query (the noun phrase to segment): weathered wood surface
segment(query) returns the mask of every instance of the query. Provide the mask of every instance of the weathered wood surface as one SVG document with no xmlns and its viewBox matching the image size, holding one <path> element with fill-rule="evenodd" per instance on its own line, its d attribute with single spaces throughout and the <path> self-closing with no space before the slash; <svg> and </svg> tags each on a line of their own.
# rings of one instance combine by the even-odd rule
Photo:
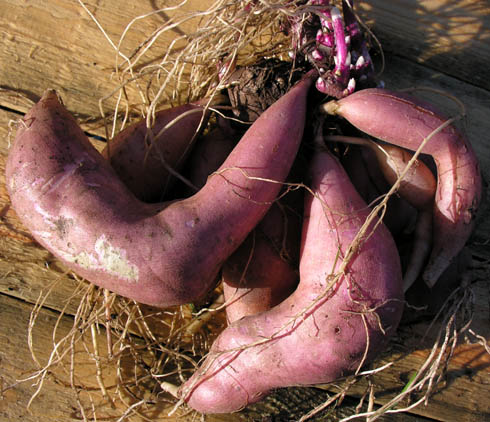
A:
<svg viewBox="0 0 490 422">
<path fill-rule="evenodd" d="M 35 102 L 47 88 L 56 89 L 65 100 L 65 105 L 84 122 L 83 127 L 103 135 L 101 116 L 98 102 L 119 86 L 114 73 L 117 55 L 116 48 L 123 54 L 129 55 L 151 34 L 164 23 L 169 14 L 159 13 L 145 19 L 143 23 L 134 23 L 121 41 L 124 30 L 134 18 L 154 11 L 161 7 L 182 3 L 174 0 L 164 2 L 158 6 L 154 1 L 142 2 L 105 0 L 94 2 L 83 2 L 92 15 L 92 19 L 78 1 L 57 0 L 25 2 L 14 0 L 2 0 L 0 18 L 0 89 L 0 106 L 24 112 L 28 109 L 30 103 L 14 94 L 19 93 Z M 170 41 L 183 31 L 190 22 L 166 33 L 157 40 L 143 66 L 162 57 Z M 192 0 L 185 3 L 179 10 L 179 14 L 189 11 L 202 9 L 213 2 Z M 112 96 L 104 105 L 105 111 L 114 109 L 115 100 Z M 128 93 L 134 105 L 141 101 L 130 88 Z M 97 27 L 95 20 L 99 23 L 104 32 Z M 118 65 L 124 60 L 119 56 Z"/>
<path fill-rule="evenodd" d="M 431 0 L 427 1 L 417 0 L 361 0 L 357 2 L 359 14 L 380 40 L 386 53 L 408 58 L 444 73 L 490 90 L 487 68 L 490 58 L 490 2 L 486 0 Z"/>
<path fill-rule="evenodd" d="M 59 89 L 68 108 L 81 119 L 92 118 L 83 128 L 101 134 L 100 122 L 94 122 L 99 116 L 98 99 L 111 91 L 117 84 L 109 82 L 116 53 L 78 3 L 59 0 L 25 2 L 2 0 L 0 20 L 0 105 L 11 110 L 0 110 L 0 326 L 1 345 L 0 378 L 4 387 L 30 373 L 34 366 L 25 340 L 31 306 L 54 280 L 60 281 L 45 303 L 45 310 L 36 327 L 36 346 L 41 360 L 45 360 L 52 344 L 50 337 L 56 313 L 62 309 L 79 283 L 53 257 L 36 243 L 18 220 L 10 206 L 4 183 L 4 169 L 8 146 L 9 122 L 19 118 L 47 87 Z M 387 57 L 387 69 L 383 77 L 388 87 L 403 88 L 424 85 L 449 92 L 463 101 L 466 107 L 465 128 L 480 158 L 485 179 L 490 180 L 490 147 L 488 142 L 490 107 L 490 87 L 481 63 L 490 59 L 488 29 L 488 2 L 436 0 L 416 3 L 406 0 L 387 2 L 371 0 L 360 2 L 362 14 L 368 16 L 388 52 L 397 53 Z M 490 414 L 490 359 L 481 346 L 460 345 L 451 364 L 447 386 L 430 399 L 428 405 L 416 408 L 413 412 L 435 420 L 479 421 Z M 33 403 L 31 415 L 24 407 L 35 388 L 28 383 L 20 383 L 0 396 L 0 419 L 33 421 L 72 420 L 79 418 L 76 397 L 69 387 L 47 381 L 41 396 Z M 488 273 L 490 224 L 489 211 L 480 223 L 471 246 L 477 264 L 484 266 L 477 273 L 481 279 L 475 286 L 475 318 L 471 327 L 490 341 L 490 277 Z M 154 2 L 138 2 L 102 0 L 88 6 L 114 41 L 118 40 L 124 28 L 132 18 L 152 9 Z M 392 390 L 401 388 L 406 380 L 399 374 L 405 374 L 423 361 L 425 351 L 422 347 L 402 359 L 376 379 L 378 390 L 387 392 L 376 397 L 381 405 Z M 129 32 L 125 45 L 129 52 L 154 26 Z M 448 99 L 431 95 L 431 99 L 451 113 L 459 112 Z M 418 336 L 426 325 L 422 323 L 402 332 L 402 336 L 409 337 L 411 329 Z M 388 419 L 413 422 L 419 417 L 406 415 Z M 69 330 L 71 322 L 68 316 L 62 320 L 60 331 Z M 233 420 L 248 420 L 258 414 L 234 415 Z M 91 382 L 93 367 L 88 366 L 83 382 Z M 65 311 L 69 314 L 75 313 L 76 303 L 75 299 Z M 351 390 L 352 394 L 362 394 L 362 385 Z M 284 412 L 291 397 L 278 407 Z M 154 25 L 161 24 L 163 17 L 157 14 Z M 208 420 L 232 420 L 227 416 Z M 102 404 L 102 399 L 93 392 L 96 401 Z M 196 4 L 192 2 L 186 6 L 191 10 Z"/>
<path fill-rule="evenodd" d="M 16 0 L 2 0 L 0 20 L 0 87 L 15 90 L 34 100 L 38 98 L 46 88 L 55 88 L 62 94 L 69 109 L 76 111 L 81 118 L 95 118 L 99 116 L 98 99 L 110 93 L 117 86 L 110 78 L 114 68 L 116 52 L 109 42 L 77 1 L 52 0 L 23 2 Z M 484 88 L 490 89 L 486 68 L 490 58 L 490 3 L 486 0 L 432 0 L 428 1 L 398 0 L 394 1 L 372 0 L 358 1 L 359 13 L 380 39 L 387 53 L 394 54 L 425 64 L 440 71 Z M 135 17 L 155 10 L 157 2 L 142 2 L 101 0 L 96 2 L 84 2 L 101 24 L 110 40 L 117 45 L 124 29 Z M 163 22 L 166 14 L 157 14 L 140 25 L 136 24 L 125 36 L 121 51 L 127 54 L 135 49 L 143 39 Z M 26 111 L 26 105 L 9 95 L 0 93 L 0 105 Z M 185 4 L 184 10 L 199 10 L 213 2 L 192 0 Z M 166 43 L 178 34 L 177 30 L 163 35 L 158 43 L 164 53 Z M 176 1 L 166 1 L 161 4 L 176 4 Z M 114 103 L 109 101 L 107 105 L 109 109 Z"/>
</svg>

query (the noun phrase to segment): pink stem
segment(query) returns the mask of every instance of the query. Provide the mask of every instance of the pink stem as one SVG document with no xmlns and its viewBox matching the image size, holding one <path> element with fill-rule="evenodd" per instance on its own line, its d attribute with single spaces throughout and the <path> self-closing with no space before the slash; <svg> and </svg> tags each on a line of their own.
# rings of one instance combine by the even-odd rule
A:
<svg viewBox="0 0 490 422">
<path fill-rule="evenodd" d="M 335 7 L 331 8 L 332 23 L 334 28 L 334 33 L 336 49 L 335 64 L 334 75 L 339 82 L 344 85 L 348 83 L 350 71 L 350 54 L 348 51 L 345 36 L 345 30 L 343 21 L 339 9 Z"/>
</svg>

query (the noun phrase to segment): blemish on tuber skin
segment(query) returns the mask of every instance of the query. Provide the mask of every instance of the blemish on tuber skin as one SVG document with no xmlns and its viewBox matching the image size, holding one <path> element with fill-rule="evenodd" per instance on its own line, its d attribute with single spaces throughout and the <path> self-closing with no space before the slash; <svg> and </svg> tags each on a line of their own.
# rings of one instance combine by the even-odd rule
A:
<svg viewBox="0 0 490 422">
<path fill-rule="evenodd" d="M 73 256 L 64 255 L 63 257 L 67 262 L 71 262 L 81 266 L 88 270 L 101 270 L 109 274 L 113 275 L 129 282 L 138 283 L 138 267 L 127 260 L 127 252 L 110 244 L 104 235 L 103 235 L 96 240 L 94 247 L 94 253 L 86 252 L 81 252 Z"/>
<path fill-rule="evenodd" d="M 56 217 L 52 215 L 38 204 L 34 206 L 36 211 L 44 220 L 45 226 L 45 230 L 37 230 L 33 232 L 33 235 L 44 244 L 55 249 L 58 241 L 66 241 L 66 247 L 63 249 L 58 249 L 57 254 L 66 262 L 75 264 L 89 271 L 102 271 L 129 282 L 138 282 L 138 267 L 130 262 L 127 257 L 127 252 L 123 249 L 113 246 L 104 234 L 103 234 L 95 240 L 93 251 L 88 250 L 82 251 L 76 249 L 76 243 L 71 243 L 69 238 L 71 231 L 77 220 L 61 215 Z"/>
</svg>

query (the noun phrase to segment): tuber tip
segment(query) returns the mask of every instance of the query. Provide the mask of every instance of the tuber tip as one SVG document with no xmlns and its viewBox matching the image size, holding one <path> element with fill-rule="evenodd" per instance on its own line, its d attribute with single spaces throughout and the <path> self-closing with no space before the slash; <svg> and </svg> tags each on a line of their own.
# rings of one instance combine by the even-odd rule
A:
<svg viewBox="0 0 490 422">
<path fill-rule="evenodd" d="M 173 396 L 175 398 L 179 398 L 179 386 L 173 384 L 168 382 L 163 381 L 160 384 L 161 389 L 166 392 Z"/>
<path fill-rule="evenodd" d="M 332 100 L 320 106 L 322 111 L 330 115 L 336 115 L 338 114 L 338 110 L 340 107 L 340 106 L 336 100 Z"/>
<path fill-rule="evenodd" d="M 425 283 L 429 288 L 433 288 L 443 273 L 450 265 L 450 261 L 444 256 L 440 255 L 431 259 L 431 260 L 424 271 L 422 277 Z"/>
<path fill-rule="evenodd" d="M 39 101 L 54 101 L 63 104 L 63 103 L 60 97 L 55 89 L 49 88 L 43 92 L 43 93 Z"/>
</svg>

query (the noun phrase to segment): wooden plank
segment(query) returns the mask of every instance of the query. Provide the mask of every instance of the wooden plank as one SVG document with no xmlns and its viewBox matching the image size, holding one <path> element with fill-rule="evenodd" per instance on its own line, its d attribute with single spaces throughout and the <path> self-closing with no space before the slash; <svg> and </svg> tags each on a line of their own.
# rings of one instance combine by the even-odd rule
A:
<svg viewBox="0 0 490 422">
<path fill-rule="evenodd" d="M 414 1 L 410 0 L 361 0 L 355 3 L 362 18 L 380 40 L 384 50 L 388 54 L 404 57 L 460 79 L 490 90 L 490 81 L 487 75 L 487 65 L 490 59 L 490 5 L 489 1 L 459 0 L 455 1 L 437 0 Z"/>
<path fill-rule="evenodd" d="M 99 119 L 98 99 L 110 93 L 117 85 L 113 77 L 116 53 L 114 49 L 79 3 L 59 0 L 21 2 L 14 0 L 3 0 L 0 24 L 0 40 L 2 44 L 0 51 L 0 87 L 20 92 L 32 100 L 37 99 L 46 88 L 56 88 L 66 99 L 67 108 L 76 112 L 82 118 Z M 431 0 L 420 2 L 401 0 L 387 2 L 379 0 L 364 0 L 357 3 L 360 14 L 378 35 L 387 53 L 406 57 L 488 89 L 490 85 L 484 69 L 490 57 L 490 7 L 487 1 L 460 0 L 454 3 L 443 0 Z M 100 23 L 113 43 L 117 44 L 125 28 L 135 17 L 154 10 L 151 2 L 137 4 L 128 0 L 119 1 L 103 0 L 94 4 L 86 2 L 88 8 Z M 133 50 L 168 17 L 163 13 L 144 20 L 144 24 L 136 25 L 125 36 L 122 51 L 127 54 Z M 25 105 L 0 92 L 0 105 L 11 107 L 16 110 L 25 111 Z M 154 47 L 155 51 L 164 52 L 167 44 L 180 32 L 174 31 L 163 34 Z M 203 9 L 212 2 L 192 0 L 183 5 L 182 11 Z M 91 126 L 100 128 L 100 121 L 94 121 Z M 110 100 L 107 104 L 108 111 L 115 103 Z"/>
<path fill-rule="evenodd" d="M 97 411 L 97 420 L 110 420 L 115 421 L 124 414 L 128 406 L 136 401 L 123 391 L 122 396 L 128 405 L 117 399 L 118 395 L 114 388 L 117 379 L 116 366 L 104 365 L 103 362 L 107 360 L 107 338 L 103 330 L 95 333 L 100 354 L 98 358 L 101 363 L 100 378 L 111 397 L 115 398 L 112 405 L 104 398 L 99 389 L 92 338 L 89 330 L 84 340 L 76 342 L 73 355 L 75 372 L 72 382 L 70 368 L 71 353 L 64 360 L 64 366 L 53 365 L 50 369 L 39 395 L 32 401 L 32 405 L 27 410 L 27 404 L 37 389 L 39 378 L 28 380 L 50 361 L 54 345 L 52 334 L 56 325 L 56 341 L 59 341 L 69 334 L 73 327 L 73 319 L 66 317 L 59 319 L 58 314 L 41 308 L 33 330 L 33 351 L 39 366 L 34 363 L 27 341 L 27 333 L 33 306 L 0 294 L 0 339 L 2 346 L 0 353 L 0 376 L 2 391 L 0 398 L 0 420 L 20 420 L 32 422 L 93 420 L 92 408 Z M 184 422 L 192 420 L 192 416 L 180 411 L 172 418 L 165 418 L 174 405 L 162 395 L 160 401 L 152 405 L 146 416 L 156 420 L 180 421 Z M 123 358 L 121 371 L 131 373 L 134 363 Z M 144 421 L 143 417 L 132 416 L 132 421 Z M 59 347 L 60 353 L 66 349 Z M 81 409 L 84 409 L 86 420 Z"/>
<path fill-rule="evenodd" d="M 2 342 L 1 361 L 2 399 L 0 403 L 0 416 L 7 420 L 39 421 L 41 418 L 55 420 L 74 420 L 79 412 L 75 394 L 65 385 L 55 382 L 49 377 L 46 381 L 46 387 L 33 402 L 31 408 L 27 409 L 27 403 L 37 389 L 34 381 L 22 382 L 38 370 L 32 358 L 31 353 L 27 346 L 27 335 L 31 306 L 0 294 L 0 337 Z M 39 347 L 35 350 L 36 357 L 42 366 L 48 361 L 53 345 L 51 334 L 58 315 L 42 310 L 40 317 L 39 329 L 34 329 L 34 340 Z M 67 334 L 71 328 L 68 320 L 64 319 L 59 323 L 59 333 L 62 336 Z M 97 399 L 94 394 L 94 399 L 97 404 Z"/>
<path fill-rule="evenodd" d="M 20 101 L 15 95 L 19 93 L 35 102 L 47 88 L 56 89 L 62 96 L 68 109 L 76 113 L 77 117 L 85 122 L 84 127 L 102 134 L 98 100 L 106 96 L 119 86 L 114 73 L 117 54 L 115 50 L 127 25 L 136 17 L 155 11 L 157 7 L 154 2 L 115 1 L 105 0 L 94 2 L 83 2 L 103 29 L 106 35 L 97 26 L 95 22 L 77 1 L 51 0 L 37 0 L 26 3 L 14 0 L 4 0 L 0 20 L 0 89 L 0 105 L 15 110 L 25 112 L 30 101 Z M 171 15 L 171 11 L 165 13 L 156 13 L 144 19 L 143 23 L 136 22 L 125 35 L 119 51 L 126 55 L 130 54 Z M 196 25 L 191 20 L 172 31 L 167 31 L 158 38 L 141 66 L 154 62 L 162 57 L 171 41 L 178 35 Z M 179 14 L 200 9 L 213 2 L 209 0 L 204 2 L 192 0 L 185 2 L 178 10 Z M 127 92 L 132 104 L 141 103 L 141 97 L 130 87 Z M 114 108 L 116 99 L 112 98 L 104 104 L 109 114 Z M 165 7 L 181 3 L 174 0 L 165 2 Z M 124 60 L 119 56 L 119 63 Z"/>
<path fill-rule="evenodd" d="M 455 356 L 450 363 L 444 381 L 430 397 L 426 404 L 422 404 L 409 411 L 414 414 L 431 418 L 440 421 L 451 421 L 478 422 L 490 419 L 490 403 L 486 398 L 490 397 L 490 356 L 480 345 L 462 345 L 457 348 Z M 375 385 L 376 404 L 387 404 L 396 394 L 400 393 L 409 380 L 412 373 L 418 369 L 429 354 L 429 350 L 417 350 L 409 354 L 401 355 L 391 354 L 389 358 L 377 362 L 376 367 L 395 361 L 394 368 L 382 371 L 371 377 L 370 381 Z M 348 389 L 350 395 L 361 397 L 368 389 L 367 379 L 363 379 Z M 405 408 L 420 398 L 421 394 L 412 394 L 410 400 L 406 399 L 393 408 Z M 337 386 L 326 386 L 327 389 L 334 392 L 339 391 Z"/>
</svg>

